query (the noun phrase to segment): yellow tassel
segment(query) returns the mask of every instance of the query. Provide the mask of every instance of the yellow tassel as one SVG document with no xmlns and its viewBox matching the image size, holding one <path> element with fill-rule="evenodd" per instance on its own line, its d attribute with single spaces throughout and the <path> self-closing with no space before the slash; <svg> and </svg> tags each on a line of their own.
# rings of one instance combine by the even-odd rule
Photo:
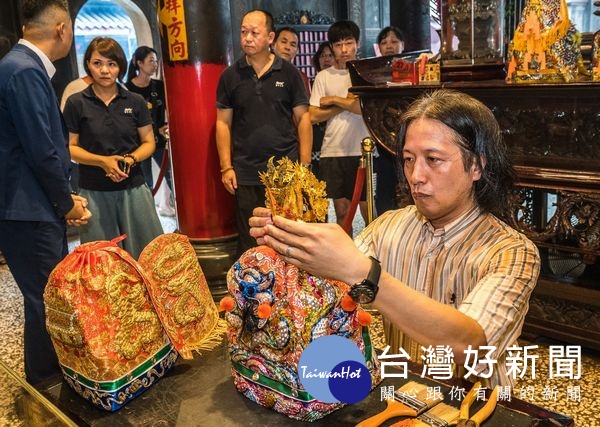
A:
<svg viewBox="0 0 600 427">
<path fill-rule="evenodd" d="M 194 346 L 191 350 L 198 352 L 201 356 L 201 350 L 206 351 L 211 351 L 218 347 L 222 343 L 224 335 L 227 331 L 227 322 L 223 319 L 218 319 L 218 320 L 213 329 L 202 342 Z"/>
</svg>

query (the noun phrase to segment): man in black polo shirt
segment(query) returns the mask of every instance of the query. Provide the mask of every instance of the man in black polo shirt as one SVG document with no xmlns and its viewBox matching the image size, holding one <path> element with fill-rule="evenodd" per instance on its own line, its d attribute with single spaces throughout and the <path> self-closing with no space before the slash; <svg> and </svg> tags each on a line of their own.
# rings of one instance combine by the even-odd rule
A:
<svg viewBox="0 0 600 427">
<path fill-rule="evenodd" d="M 241 27 L 241 43 L 244 56 L 222 73 L 217 90 L 217 109 L 216 138 L 223 183 L 228 192 L 236 196 L 237 208 L 236 220 L 239 232 L 238 255 L 255 245 L 255 241 L 249 234 L 248 221 L 255 207 L 265 205 L 265 190 L 260 181 L 258 172 L 266 170 L 266 162 L 273 155 L 276 159 L 286 156 L 307 165 L 311 162 L 312 128 L 308 111 L 308 100 L 299 71 L 292 65 L 270 52 L 269 47 L 274 39 L 273 19 L 270 13 L 262 10 L 252 10 L 244 15 Z"/>
</svg>

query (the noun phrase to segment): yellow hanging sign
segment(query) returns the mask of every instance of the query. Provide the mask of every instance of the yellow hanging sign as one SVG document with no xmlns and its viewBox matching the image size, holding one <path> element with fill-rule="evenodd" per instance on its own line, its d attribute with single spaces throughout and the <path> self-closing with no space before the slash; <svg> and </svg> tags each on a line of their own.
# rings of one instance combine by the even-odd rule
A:
<svg viewBox="0 0 600 427">
<path fill-rule="evenodd" d="M 167 34 L 166 41 L 167 39 L 169 58 L 172 61 L 183 61 L 188 59 L 188 47 L 184 8 L 184 0 L 159 0 L 158 5 L 158 16 L 162 33 L 166 28 Z"/>
</svg>

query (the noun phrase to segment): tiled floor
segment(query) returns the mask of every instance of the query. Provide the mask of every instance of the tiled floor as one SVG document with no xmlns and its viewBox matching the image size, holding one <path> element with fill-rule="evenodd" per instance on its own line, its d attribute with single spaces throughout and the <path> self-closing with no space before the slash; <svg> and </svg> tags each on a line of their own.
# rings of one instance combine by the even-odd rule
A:
<svg viewBox="0 0 600 427">
<path fill-rule="evenodd" d="M 529 374 L 519 381 L 513 393 L 518 393 L 521 389 L 533 391 L 533 397 L 527 396 L 524 400 L 573 416 L 577 426 L 592 427 L 600 427 L 600 399 L 596 398 L 600 382 L 600 354 L 592 352 L 584 352 L 581 367 L 581 377 L 578 381 L 561 378 L 549 380 L 547 357 L 541 357 L 548 354 L 548 342 L 536 341 L 535 343 L 521 342 L 521 345 L 536 344 L 540 346 L 536 354 L 541 355 L 536 364 L 536 380 L 532 379 Z M 3 289 L 0 293 L 0 328 L 1 334 L 0 359 L 20 376 L 24 376 L 23 367 L 23 339 L 22 332 L 23 318 L 22 297 L 6 265 L 0 265 L 0 285 Z M 0 426 L 17 426 L 26 425 L 18 417 L 12 387 L 0 381 Z M 381 346 L 384 342 L 380 318 L 375 315 L 372 333 L 375 343 Z M 160 217 L 166 232 L 175 231 L 176 223 L 173 217 Z M 580 401 L 566 399 L 568 387 L 580 386 Z M 552 394 L 543 394 L 544 390 L 552 390 L 558 393 L 556 399 L 548 398 Z M 355 232 L 363 226 L 358 216 L 355 220 Z"/>
</svg>

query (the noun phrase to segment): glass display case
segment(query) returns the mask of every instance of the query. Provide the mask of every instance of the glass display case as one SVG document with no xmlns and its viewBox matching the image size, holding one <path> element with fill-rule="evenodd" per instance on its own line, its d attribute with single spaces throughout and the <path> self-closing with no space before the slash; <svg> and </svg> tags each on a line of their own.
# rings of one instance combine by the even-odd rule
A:
<svg viewBox="0 0 600 427">
<path fill-rule="evenodd" d="M 442 27 L 442 39 L 441 56 L 442 66 L 461 66 L 497 64 L 504 65 L 504 33 L 503 29 L 504 17 L 504 0 L 443 0 L 441 9 Z"/>
</svg>

